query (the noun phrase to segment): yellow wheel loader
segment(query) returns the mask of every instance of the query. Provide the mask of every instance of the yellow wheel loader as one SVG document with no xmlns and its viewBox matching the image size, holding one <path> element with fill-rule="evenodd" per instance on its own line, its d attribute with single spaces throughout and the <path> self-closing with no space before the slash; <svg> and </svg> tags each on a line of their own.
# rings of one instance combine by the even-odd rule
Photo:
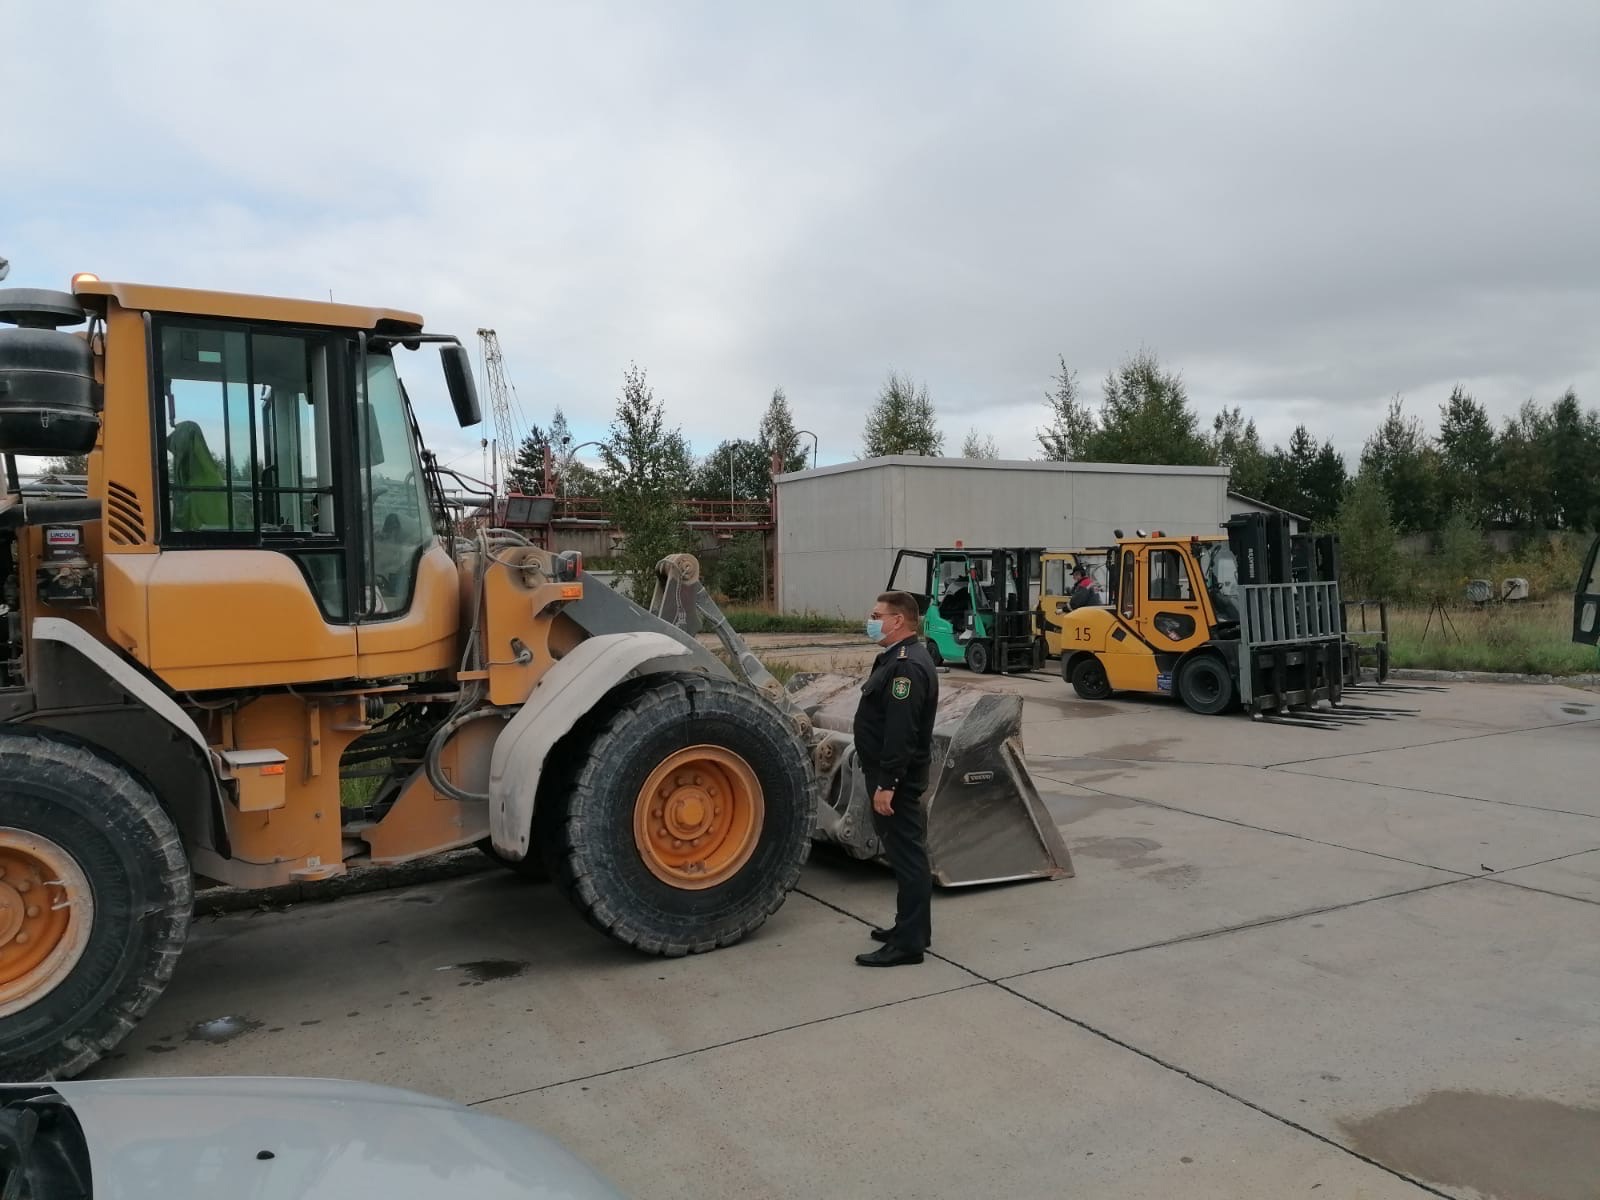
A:
<svg viewBox="0 0 1600 1200">
<path fill-rule="evenodd" d="M 662 563 L 653 613 L 584 578 L 579 556 L 545 551 L 504 530 L 456 537 L 448 520 L 443 471 L 423 446 L 399 364 L 424 346 L 439 351 L 420 378 L 442 381 L 462 426 L 480 419 L 467 350 L 405 311 L 107 282 L 82 274 L 67 292 L 0 290 L 0 446 L 6 473 L 0 520 L 0 1079 L 67 1077 L 88 1067 L 131 1030 L 169 981 L 188 932 L 194 877 L 250 888 L 330 878 L 361 864 L 390 864 L 476 844 L 510 867 L 550 875 L 592 924 L 617 941 L 651 954 L 679 955 L 728 945 L 756 928 L 784 902 L 817 834 L 864 858 L 877 855 L 848 736 L 828 727 L 822 706 L 780 689 L 714 610 L 691 558 Z M 941 712 L 943 763 L 934 832 L 967 831 L 945 854 L 944 881 L 1062 875 L 1070 864 L 1021 763 L 1019 699 L 970 719 Z M 15 456 L 87 454 L 87 485 L 79 496 L 22 487 Z M 698 614 L 710 615 L 727 647 L 720 657 L 696 638 Z M 341 783 L 360 779 L 365 798 L 351 803 Z"/>
</svg>

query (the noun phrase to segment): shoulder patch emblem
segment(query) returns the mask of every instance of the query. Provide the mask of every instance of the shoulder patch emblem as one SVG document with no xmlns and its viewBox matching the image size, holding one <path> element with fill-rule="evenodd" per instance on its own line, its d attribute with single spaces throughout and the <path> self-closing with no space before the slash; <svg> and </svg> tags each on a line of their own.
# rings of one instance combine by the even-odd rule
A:
<svg viewBox="0 0 1600 1200">
<path fill-rule="evenodd" d="M 899 677 L 892 682 L 891 693 L 896 700 L 904 700 L 909 697 L 911 689 L 909 678 Z"/>
</svg>

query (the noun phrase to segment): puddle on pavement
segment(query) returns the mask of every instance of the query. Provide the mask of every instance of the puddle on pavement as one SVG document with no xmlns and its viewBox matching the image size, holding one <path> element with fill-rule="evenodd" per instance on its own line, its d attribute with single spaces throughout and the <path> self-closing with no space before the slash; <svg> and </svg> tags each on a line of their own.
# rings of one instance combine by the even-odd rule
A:
<svg viewBox="0 0 1600 1200">
<path fill-rule="evenodd" d="M 1589 716 L 1593 710 L 1591 706 L 1587 705 L 1573 704 L 1561 705 L 1561 711 L 1566 714 L 1577 716 Z"/>
<path fill-rule="evenodd" d="M 239 1016 L 226 1016 L 196 1023 L 187 1030 L 185 1041 L 200 1042 L 217 1045 L 225 1044 L 242 1035 L 262 1028 L 262 1022 Z"/>
<path fill-rule="evenodd" d="M 1491 1200 L 1593 1200 L 1600 1175 L 1600 1109 L 1568 1105 L 1552 1100 L 1465 1091 L 1436 1091 L 1413 1103 L 1358 1120 L 1339 1122 L 1356 1150 L 1394 1169 L 1437 1186 L 1472 1190 Z"/>
<path fill-rule="evenodd" d="M 1118 709 L 1103 702 L 1076 700 L 1069 697 L 1042 697 L 1028 696 L 1027 703 L 1049 707 L 1060 712 L 1065 717 L 1076 718 L 1096 718 L 1116 715 Z"/>
<path fill-rule="evenodd" d="M 1142 742 L 1122 744 L 1105 748 L 1097 752 L 1097 757 L 1111 760 L 1166 761 L 1163 754 L 1166 748 L 1179 744 L 1180 738 L 1156 738 Z"/>
<path fill-rule="evenodd" d="M 473 984 L 481 984 L 514 978 L 523 974 L 529 965 L 526 961 L 501 959 L 486 959 L 454 964 L 438 968 L 439 971 L 459 971 L 467 976 L 467 981 Z"/>
<path fill-rule="evenodd" d="M 1161 843 L 1151 839 L 1135 837 L 1091 837 L 1076 841 L 1070 847 L 1073 854 L 1112 861 L 1125 868 L 1139 868 L 1155 865 L 1163 861 L 1152 853 L 1161 848 Z"/>
</svg>

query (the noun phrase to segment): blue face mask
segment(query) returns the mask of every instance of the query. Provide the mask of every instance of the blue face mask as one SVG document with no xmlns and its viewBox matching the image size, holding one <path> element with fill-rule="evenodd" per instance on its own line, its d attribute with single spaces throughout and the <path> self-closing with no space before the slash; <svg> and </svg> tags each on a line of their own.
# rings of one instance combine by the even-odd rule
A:
<svg viewBox="0 0 1600 1200">
<path fill-rule="evenodd" d="M 866 622 L 865 630 L 867 639 L 875 643 L 881 641 L 883 634 L 883 621 L 880 619 L 873 619 L 869 618 Z"/>
</svg>

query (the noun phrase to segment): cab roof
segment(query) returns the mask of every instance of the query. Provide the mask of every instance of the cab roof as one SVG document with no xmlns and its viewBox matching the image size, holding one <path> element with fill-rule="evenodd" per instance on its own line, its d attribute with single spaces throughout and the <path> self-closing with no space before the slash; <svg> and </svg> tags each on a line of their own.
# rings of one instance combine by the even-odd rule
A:
<svg viewBox="0 0 1600 1200">
<path fill-rule="evenodd" d="M 109 281 L 82 275 L 73 278 L 72 291 L 87 307 L 104 308 L 90 298 L 106 297 L 126 309 L 211 317 L 386 332 L 421 331 L 424 319 L 418 314 L 402 310 L 337 303 Z"/>
</svg>

